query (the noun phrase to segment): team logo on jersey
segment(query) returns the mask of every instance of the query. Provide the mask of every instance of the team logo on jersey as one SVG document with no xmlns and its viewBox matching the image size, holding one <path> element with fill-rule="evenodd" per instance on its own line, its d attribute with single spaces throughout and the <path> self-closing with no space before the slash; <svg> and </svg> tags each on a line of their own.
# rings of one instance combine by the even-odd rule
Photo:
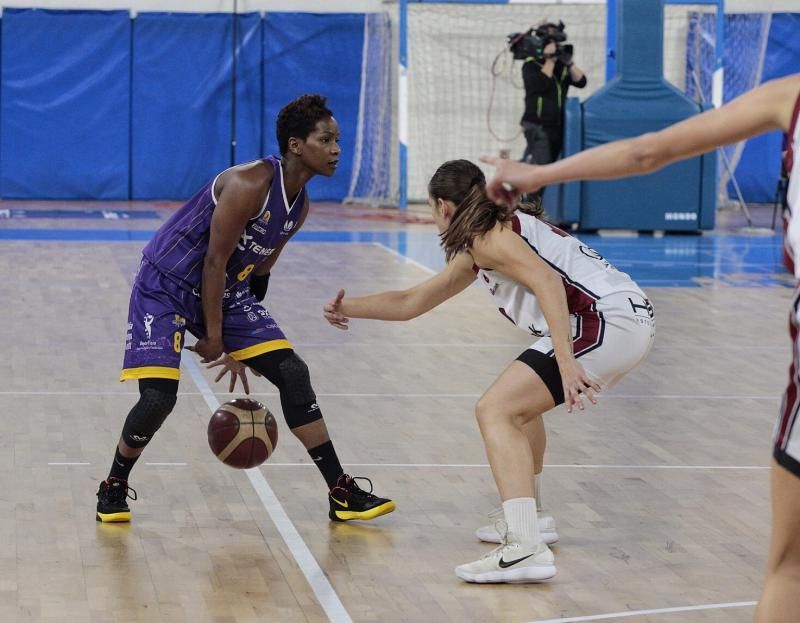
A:
<svg viewBox="0 0 800 623">
<path fill-rule="evenodd" d="M 579 245 L 579 249 L 581 253 L 590 258 L 602 262 L 606 267 L 611 266 L 604 257 L 599 253 L 593 249 L 584 245 Z"/>
<path fill-rule="evenodd" d="M 237 249 L 241 251 L 245 251 L 247 247 L 249 242 L 253 239 L 253 236 L 248 234 L 245 230 L 242 234 L 240 241 L 237 245 Z"/>
<path fill-rule="evenodd" d="M 180 328 L 185 326 L 186 322 L 185 318 L 176 313 L 172 322 L 173 326 Z"/>
<path fill-rule="evenodd" d="M 144 328 L 147 340 L 151 340 L 152 328 L 152 324 L 154 320 L 154 316 L 150 313 L 146 313 L 143 317 Z"/>
<path fill-rule="evenodd" d="M 260 221 L 265 225 L 267 225 L 271 217 L 271 215 L 270 211 L 265 211 L 263 215 L 260 217 L 259 221 Z M 263 230 L 261 233 L 265 233 Z"/>
<path fill-rule="evenodd" d="M 546 334 L 544 332 L 536 328 L 533 323 L 531 323 L 528 328 L 532 336 L 537 337 L 542 337 Z"/>
</svg>

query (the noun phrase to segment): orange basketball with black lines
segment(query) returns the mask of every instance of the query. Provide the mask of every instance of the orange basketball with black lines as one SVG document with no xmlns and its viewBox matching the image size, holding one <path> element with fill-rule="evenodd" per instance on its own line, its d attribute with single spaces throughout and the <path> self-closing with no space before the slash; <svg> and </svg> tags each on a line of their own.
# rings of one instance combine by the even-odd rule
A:
<svg viewBox="0 0 800 623">
<path fill-rule="evenodd" d="M 275 418 L 264 405 L 257 401 L 247 398 L 239 398 L 224 403 L 213 413 L 208 426 L 208 440 L 211 450 L 218 459 L 227 465 L 239 469 L 248 469 L 259 465 L 268 459 L 276 447 L 278 435 Z"/>
</svg>

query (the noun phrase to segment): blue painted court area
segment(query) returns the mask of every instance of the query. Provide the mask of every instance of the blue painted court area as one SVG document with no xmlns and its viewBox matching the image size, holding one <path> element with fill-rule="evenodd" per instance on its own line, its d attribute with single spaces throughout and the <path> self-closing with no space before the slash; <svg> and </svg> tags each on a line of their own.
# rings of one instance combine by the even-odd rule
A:
<svg viewBox="0 0 800 623">
<path fill-rule="evenodd" d="M 776 286 L 793 287 L 795 282 L 782 266 L 782 239 L 781 235 L 753 236 L 720 233 L 703 235 L 647 236 L 625 237 L 590 235 L 578 235 L 580 239 L 600 253 L 619 269 L 629 274 L 644 287 L 699 287 L 713 283 L 742 287 Z M 293 241 L 300 243 L 356 243 L 377 244 L 435 271 L 444 267 L 444 258 L 439 246 L 438 236 L 433 232 L 381 231 L 300 231 Z M 0 241 L 146 242 L 154 234 L 152 230 L 100 229 L 24 229 L 0 228 Z"/>
<path fill-rule="evenodd" d="M 87 219 L 120 220 L 159 219 L 160 215 L 155 211 L 128 210 L 68 209 L 31 210 L 22 208 L 0 208 L 0 220 L 25 219 Z"/>
</svg>

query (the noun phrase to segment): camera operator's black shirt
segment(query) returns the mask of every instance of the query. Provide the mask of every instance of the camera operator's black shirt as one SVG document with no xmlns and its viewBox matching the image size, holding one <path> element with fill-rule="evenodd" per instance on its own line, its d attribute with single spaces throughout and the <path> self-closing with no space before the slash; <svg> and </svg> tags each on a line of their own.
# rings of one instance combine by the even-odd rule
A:
<svg viewBox="0 0 800 623">
<path fill-rule="evenodd" d="M 542 73 L 542 65 L 532 58 L 523 63 L 522 73 L 525 90 L 525 112 L 522 118 L 522 122 L 536 123 L 544 126 L 559 127 L 563 124 L 563 106 L 566 99 L 569 86 L 584 87 L 587 81 L 585 75 L 577 82 L 572 80 L 568 67 L 559 60 L 555 62 L 553 76 L 549 77 Z"/>
</svg>

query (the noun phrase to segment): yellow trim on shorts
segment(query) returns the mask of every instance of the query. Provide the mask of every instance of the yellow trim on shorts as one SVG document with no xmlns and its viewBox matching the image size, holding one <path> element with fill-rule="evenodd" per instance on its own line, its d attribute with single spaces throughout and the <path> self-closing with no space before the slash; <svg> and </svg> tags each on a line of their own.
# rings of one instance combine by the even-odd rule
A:
<svg viewBox="0 0 800 623">
<path fill-rule="evenodd" d="M 149 378 L 163 378 L 167 379 L 180 380 L 180 371 L 176 368 L 156 366 L 146 366 L 137 368 L 123 369 L 120 376 L 120 383 L 127 380 Z"/>
<path fill-rule="evenodd" d="M 230 356 L 239 361 L 277 350 L 286 349 L 294 350 L 291 344 L 287 339 L 278 339 L 258 344 L 236 351 L 229 353 Z"/>
</svg>

